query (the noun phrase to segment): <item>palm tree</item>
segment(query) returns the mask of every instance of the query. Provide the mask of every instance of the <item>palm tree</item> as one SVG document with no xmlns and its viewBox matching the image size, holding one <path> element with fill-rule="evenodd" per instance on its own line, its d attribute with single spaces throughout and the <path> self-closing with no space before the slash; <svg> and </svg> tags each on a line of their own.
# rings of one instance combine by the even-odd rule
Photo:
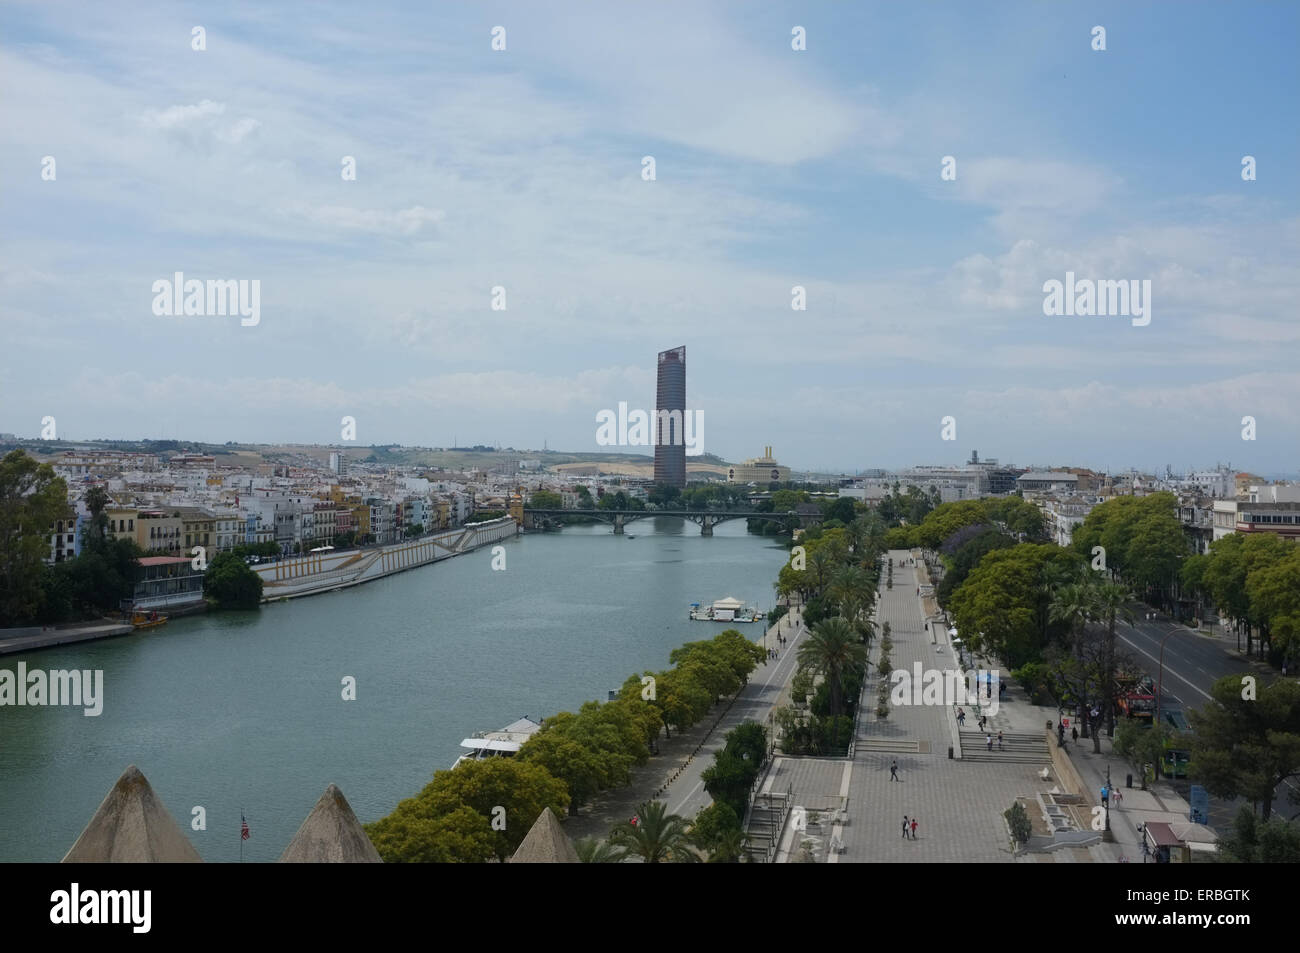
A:
<svg viewBox="0 0 1300 953">
<path fill-rule="evenodd" d="M 1103 681 L 1104 710 L 1108 737 L 1114 737 L 1115 681 L 1115 632 L 1117 620 L 1122 619 L 1132 625 L 1135 617 L 1128 605 L 1133 596 L 1127 587 L 1117 583 L 1107 582 L 1096 587 L 1092 616 L 1105 624 L 1108 630 L 1105 643 Z M 1094 732 L 1094 753 L 1100 753 L 1100 739 L 1098 733 Z"/>
<path fill-rule="evenodd" d="M 836 561 L 832 552 L 825 546 L 818 546 L 807 555 L 808 570 L 815 581 L 817 596 L 821 595 L 828 577 L 834 567 Z"/>
<path fill-rule="evenodd" d="M 746 848 L 749 838 L 745 832 L 738 828 L 730 828 L 719 833 L 708 859 L 708 863 L 739 863 L 747 858 Z"/>
<path fill-rule="evenodd" d="M 615 827 L 609 836 L 610 845 L 623 850 L 625 857 L 638 857 L 647 863 L 678 862 L 691 863 L 700 862 L 700 855 L 692 848 L 688 833 L 689 821 L 681 816 L 667 814 L 666 804 L 660 800 L 641 804 L 636 825 L 626 822 Z"/>
<path fill-rule="evenodd" d="M 1050 621 L 1065 623 L 1078 658 L 1081 664 L 1083 646 L 1082 631 L 1091 614 L 1095 601 L 1095 592 L 1089 576 L 1084 575 L 1079 582 L 1065 584 L 1056 589 L 1048 610 Z M 1083 718 L 1084 738 L 1088 737 L 1089 719 Z"/>
<path fill-rule="evenodd" d="M 608 840 L 603 840 L 593 837 L 587 837 L 577 841 L 574 846 L 580 861 L 584 863 L 617 863 L 623 860 L 625 852 L 611 844 Z"/>
<path fill-rule="evenodd" d="M 828 587 L 828 591 L 832 598 L 842 607 L 846 599 L 859 596 L 873 588 L 865 571 L 855 566 L 846 566 L 836 571 L 832 576 Z"/>
<path fill-rule="evenodd" d="M 843 617 L 835 617 L 816 624 L 798 650 L 797 660 L 800 667 L 824 675 L 828 684 L 832 722 L 832 746 L 837 748 L 839 719 L 842 708 L 842 674 L 851 667 L 865 668 L 867 661 L 867 651 L 854 628 Z"/>
</svg>

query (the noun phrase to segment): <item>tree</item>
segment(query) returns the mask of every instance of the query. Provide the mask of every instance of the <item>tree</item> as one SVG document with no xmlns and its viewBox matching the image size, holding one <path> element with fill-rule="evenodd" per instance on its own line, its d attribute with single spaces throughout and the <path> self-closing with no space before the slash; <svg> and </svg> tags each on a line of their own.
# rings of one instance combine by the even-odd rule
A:
<svg viewBox="0 0 1300 953">
<path fill-rule="evenodd" d="M 728 834 L 735 832 L 743 834 L 740 818 L 732 807 L 724 801 L 715 801 L 714 803 L 700 810 L 691 826 L 689 833 L 693 843 L 702 850 L 711 855 L 720 848 Z"/>
<path fill-rule="evenodd" d="M 1300 828 L 1280 818 L 1258 819 L 1250 807 L 1242 806 L 1233 824 L 1231 831 L 1220 836 L 1215 861 L 1223 863 L 1300 863 Z"/>
<path fill-rule="evenodd" d="M 416 797 L 402 801 L 392 813 L 378 821 L 365 825 L 366 833 L 385 863 L 482 863 L 493 856 L 496 836 L 492 830 L 488 817 L 464 806 L 442 816 L 431 816 L 424 811 Z"/>
<path fill-rule="evenodd" d="M 581 863 L 618 863 L 623 860 L 625 852 L 606 841 L 595 837 L 587 837 L 576 841 L 574 847 Z"/>
<path fill-rule="evenodd" d="M 542 490 L 537 490 L 531 494 L 528 505 L 532 508 L 545 509 L 563 509 L 563 499 L 561 495 L 552 491 Z"/>
<path fill-rule="evenodd" d="M 1032 835 L 1032 827 L 1029 817 L 1022 804 L 1018 800 L 1012 807 L 1003 812 L 1013 839 L 1018 844 L 1025 844 Z"/>
<path fill-rule="evenodd" d="M 867 653 L 856 632 L 848 622 L 840 617 L 816 623 L 799 649 L 797 657 L 799 666 L 824 675 L 830 687 L 831 713 L 833 717 L 842 714 L 841 694 L 843 673 L 850 667 L 865 668 L 867 661 Z M 832 724 L 832 748 L 838 744 L 838 718 Z"/>
<path fill-rule="evenodd" d="M 416 796 L 413 808 L 421 817 L 438 818 L 452 814 L 462 808 L 467 808 L 490 822 L 497 819 L 504 822 L 502 830 L 492 825 L 492 852 L 498 860 L 505 861 L 514 853 L 544 808 L 548 807 L 558 816 L 565 816 L 570 798 L 564 782 L 552 776 L 541 765 L 514 758 L 489 758 L 482 760 L 464 762 L 454 769 L 436 772 L 432 781 Z"/>
<path fill-rule="evenodd" d="M 1133 719 L 1125 718 L 1119 725 L 1115 733 L 1112 750 L 1124 758 L 1135 768 L 1141 779 L 1141 789 L 1146 790 L 1148 781 L 1146 769 L 1158 763 L 1163 756 L 1166 742 L 1172 734 L 1166 725 L 1144 725 Z"/>
<path fill-rule="evenodd" d="M 11 626 L 34 619 L 40 611 L 43 599 L 41 582 L 43 561 L 49 555 L 51 526 L 68 513 L 66 481 L 56 476 L 50 464 L 40 464 L 20 449 L 7 454 L 0 463 L 0 627 Z"/>
<path fill-rule="evenodd" d="M 534 734 L 521 748 L 516 757 L 519 761 L 537 763 L 552 776 L 564 782 L 569 795 L 569 814 L 576 815 L 580 806 L 585 803 L 600 790 L 603 773 L 600 757 L 596 752 L 559 732 L 542 730 Z"/>
<path fill-rule="evenodd" d="M 997 654 L 1011 670 L 1039 658 L 1051 632 L 1049 617 L 1050 591 L 1045 585 L 1043 568 L 1046 563 L 1058 563 L 1073 572 L 1079 561 L 1074 555 L 1051 544 L 1022 543 L 1010 548 L 993 550 L 984 556 L 962 585 L 952 594 L 950 605 L 954 620 L 964 640 L 975 649 Z"/>
<path fill-rule="evenodd" d="M 1288 680 L 1280 680 L 1255 691 L 1253 682 L 1244 682 L 1243 676 L 1228 676 L 1215 682 L 1211 689 L 1212 700 L 1199 711 L 1189 711 L 1189 719 L 1195 732 L 1192 744 L 1192 775 L 1216 797 L 1232 798 L 1240 796 L 1262 805 L 1262 816 L 1266 821 L 1270 815 L 1277 785 L 1300 774 L 1300 685 Z"/>
<path fill-rule="evenodd" d="M 112 502 L 103 486 L 93 486 L 84 495 L 83 500 L 91 515 L 87 536 L 83 541 L 83 546 L 92 538 L 101 542 L 106 536 L 107 519 L 103 512 Z"/>
<path fill-rule="evenodd" d="M 1261 636 L 1277 653 L 1284 662 L 1293 662 L 1300 657 L 1300 545 L 1291 544 L 1290 551 L 1280 559 L 1254 569 L 1247 578 L 1246 586 L 1252 618 L 1256 619 L 1261 628 Z"/>
<path fill-rule="evenodd" d="M 626 822 L 615 827 L 609 838 L 611 844 L 624 850 L 628 856 L 638 857 L 647 863 L 677 862 L 682 863 L 700 862 L 700 857 L 692 848 L 688 830 L 688 822 L 680 816 L 668 814 L 666 805 L 658 800 L 640 805 L 637 825 Z"/>
<path fill-rule="evenodd" d="M 1116 704 L 1115 682 L 1116 672 L 1115 664 L 1116 624 L 1120 618 L 1132 625 L 1134 615 L 1128 605 L 1132 595 L 1125 586 L 1107 582 L 1095 588 L 1093 611 L 1094 616 L 1106 626 L 1106 634 L 1104 665 L 1104 711 L 1108 736 L 1114 737 L 1114 716 Z M 1094 731 L 1094 753 L 1100 753 L 1100 740 Z"/>
<path fill-rule="evenodd" d="M 211 599 L 222 609 L 256 609 L 260 604 L 263 592 L 263 579 L 239 557 L 232 552 L 220 552 L 210 561 L 203 580 L 204 595 Z"/>
</svg>

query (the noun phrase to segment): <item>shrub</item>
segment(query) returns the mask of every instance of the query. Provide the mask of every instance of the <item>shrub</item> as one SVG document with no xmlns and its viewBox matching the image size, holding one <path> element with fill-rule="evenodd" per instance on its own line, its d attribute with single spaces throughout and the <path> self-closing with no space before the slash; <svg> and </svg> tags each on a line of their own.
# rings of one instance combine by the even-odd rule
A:
<svg viewBox="0 0 1300 953">
<path fill-rule="evenodd" d="M 1018 800 L 1012 807 L 1003 812 L 1013 839 L 1018 844 L 1023 844 L 1028 841 L 1032 833 L 1032 827 L 1028 816 L 1022 804 Z"/>
</svg>

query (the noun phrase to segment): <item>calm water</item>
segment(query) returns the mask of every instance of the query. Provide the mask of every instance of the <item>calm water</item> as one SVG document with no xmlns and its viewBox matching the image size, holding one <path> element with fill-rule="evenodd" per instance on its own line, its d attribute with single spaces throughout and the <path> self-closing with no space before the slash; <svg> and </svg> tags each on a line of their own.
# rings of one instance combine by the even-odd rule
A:
<svg viewBox="0 0 1300 953">
<path fill-rule="evenodd" d="M 252 830 L 243 857 L 255 861 L 275 861 L 328 783 L 339 784 L 363 823 L 381 817 L 456 760 L 459 740 L 479 730 L 495 730 L 523 715 L 546 716 L 601 697 L 635 671 L 668 666 L 667 653 L 684 641 L 709 637 L 725 626 L 687 620 L 688 603 L 731 595 L 768 610 L 784 548 L 745 532 L 743 521 L 724 523 L 705 539 L 695 524 L 661 518 L 629 524 L 634 540 L 616 536 L 604 525 L 522 537 L 506 544 L 507 570 L 493 572 L 490 548 L 340 592 L 268 606 L 257 612 L 215 614 L 175 620 L 157 631 L 84 645 L 0 658 L 0 667 L 104 669 L 104 711 L 98 718 L 67 708 L 0 708 L 0 861 L 57 861 L 64 855 L 126 765 L 136 763 L 207 862 L 238 860 L 241 807 Z M 189 830 L 193 806 L 206 808 L 207 831 Z M 341 700 L 341 678 L 357 679 L 357 701 Z M 737 627 L 757 638 L 762 624 Z"/>
</svg>

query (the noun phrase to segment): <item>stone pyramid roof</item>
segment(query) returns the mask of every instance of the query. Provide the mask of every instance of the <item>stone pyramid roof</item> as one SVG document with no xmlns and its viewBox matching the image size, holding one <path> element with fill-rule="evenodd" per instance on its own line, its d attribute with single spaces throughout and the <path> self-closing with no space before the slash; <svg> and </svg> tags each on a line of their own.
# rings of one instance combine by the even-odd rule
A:
<svg viewBox="0 0 1300 953">
<path fill-rule="evenodd" d="M 548 807 L 543 809 L 527 835 L 511 859 L 510 863 L 580 863 L 576 851 L 553 812 Z"/>
<path fill-rule="evenodd" d="M 330 783 L 279 859 L 279 863 L 382 863 L 382 859 L 371 842 L 340 789 Z"/>
<path fill-rule="evenodd" d="M 63 859 L 64 863 L 160 863 L 201 862 L 201 858 L 137 767 L 131 764 L 111 789 L 81 834 Z"/>
</svg>

